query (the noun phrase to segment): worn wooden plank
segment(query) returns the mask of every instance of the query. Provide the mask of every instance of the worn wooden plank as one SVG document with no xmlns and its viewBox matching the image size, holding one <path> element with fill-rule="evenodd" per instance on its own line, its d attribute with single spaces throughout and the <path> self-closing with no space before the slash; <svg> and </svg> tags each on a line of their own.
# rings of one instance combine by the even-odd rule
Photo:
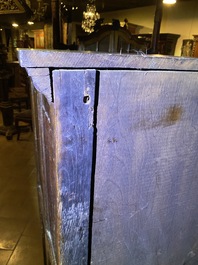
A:
<svg viewBox="0 0 198 265">
<path fill-rule="evenodd" d="M 155 69 L 184 70 L 182 71 L 191 70 L 198 70 L 198 62 L 195 58 L 163 56 L 142 55 L 120 54 L 101 53 L 87 52 L 68 51 L 46 50 L 38 50 L 18 49 L 18 55 L 21 66 L 26 67 L 37 67 L 74 68 L 123 68 L 146 69 Z"/>
<path fill-rule="evenodd" d="M 51 257 L 50 259 L 52 264 L 53 265 L 59 264 L 60 256 L 60 251 L 59 240 L 58 235 L 60 230 L 59 227 L 60 222 L 58 216 L 58 192 L 57 188 L 58 184 L 56 168 L 57 160 L 56 151 L 54 147 L 56 144 L 56 130 L 55 132 L 56 123 L 54 115 L 54 105 L 45 98 L 43 94 L 39 94 L 42 98 L 42 104 L 39 108 L 41 112 L 41 119 L 39 123 L 41 127 L 40 130 L 40 140 L 42 156 L 43 177 L 42 182 L 44 190 L 43 195 L 43 199 L 45 207 L 45 215 L 46 219 L 45 230 L 45 234 L 49 248 L 48 253 Z"/>
<path fill-rule="evenodd" d="M 34 86 L 37 90 L 38 91 L 46 97 L 49 102 L 52 102 L 53 98 L 52 97 L 52 93 L 51 80 L 49 68 L 26 68 L 26 70 L 28 74 L 31 78 L 33 83 L 34 83 Z"/>
<path fill-rule="evenodd" d="M 46 259 L 50 261 L 49 265 L 57 265 L 59 261 L 59 247 L 57 235 L 59 232 L 59 219 L 57 218 L 58 214 L 57 204 L 58 198 L 58 192 L 56 188 L 57 184 L 56 171 L 56 153 L 54 148 L 56 140 L 56 137 L 54 133 L 54 114 L 53 104 L 48 102 L 42 93 L 38 93 L 38 91 L 34 91 L 32 103 L 33 103 L 34 130 L 35 138 L 35 149 L 37 158 L 38 180 L 38 189 L 40 197 L 40 201 L 42 221 L 44 226 L 44 240 L 46 244 Z"/>
<path fill-rule="evenodd" d="M 58 264 L 87 265 L 88 263 L 89 226 L 91 181 L 92 173 L 92 163 L 93 143 L 94 131 L 93 124 L 96 70 L 55 70 L 53 74 L 54 100 L 56 123 L 55 129 L 57 138 L 55 146 L 56 154 L 56 177 L 58 181 L 58 186 L 53 188 L 58 190 L 59 195 L 58 210 L 59 208 L 58 217 L 60 224 L 60 229 L 58 234 L 60 250 L 60 260 Z"/>
<path fill-rule="evenodd" d="M 34 129 L 35 143 L 35 149 L 37 169 L 38 190 L 41 215 L 43 227 L 43 241 L 45 249 L 44 253 L 46 261 L 51 261 L 46 264 L 54 265 L 58 265 L 59 247 L 57 240 L 58 226 L 59 223 L 57 217 L 57 190 L 53 187 L 57 186 L 56 182 L 57 182 L 55 170 L 56 157 L 54 147 L 56 140 L 54 134 L 54 127 L 53 104 L 48 102 L 42 93 L 38 92 L 32 85 L 32 108 Z"/>
<path fill-rule="evenodd" d="M 94 202 L 92 241 L 92 265 L 168 265 L 197 264 L 198 247 L 198 213 L 197 209 L 198 193 L 198 156 L 197 152 L 198 140 L 198 84 L 197 73 L 137 71 L 101 71 L 97 121 L 97 143 Z"/>
</svg>

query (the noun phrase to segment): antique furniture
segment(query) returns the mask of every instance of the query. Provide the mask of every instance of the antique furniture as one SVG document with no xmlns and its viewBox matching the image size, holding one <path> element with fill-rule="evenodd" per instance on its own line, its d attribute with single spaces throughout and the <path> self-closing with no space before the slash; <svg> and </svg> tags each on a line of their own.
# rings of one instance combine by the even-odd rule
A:
<svg viewBox="0 0 198 265">
<path fill-rule="evenodd" d="M 134 38 L 130 31 L 123 27 L 111 25 L 106 25 L 99 27 L 99 29 L 88 35 L 87 36 L 79 37 L 79 50 L 82 51 L 94 51 L 115 53 L 116 52 L 125 53 L 129 53 L 129 52 L 133 53 L 136 52 L 141 49 L 141 50 L 145 51 L 146 45 L 145 47 L 144 43 L 139 42 L 137 38 Z"/>
<path fill-rule="evenodd" d="M 137 53 L 139 52 L 150 53 L 151 45 L 152 34 L 131 34 L 131 32 L 123 27 L 116 28 L 111 25 L 104 25 L 94 32 L 88 35 L 89 36 L 79 37 L 79 50 L 84 51 L 110 52 L 112 53 L 116 52 L 123 53 Z M 176 44 L 178 39 L 181 35 L 175 34 L 162 33 L 159 36 L 158 51 L 159 54 L 168 55 L 174 55 Z"/>
<path fill-rule="evenodd" d="M 160 35 L 159 33 L 158 51 L 159 54 L 166 55 L 174 55 L 175 49 L 177 42 L 177 41 L 180 36 L 179 34 L 161 33 Z M 151 42 L 152 34 L 136 34 L 135 37 L 140 41 L 138 42 L 143 42 L 146 47 L 148 51 L 151 47 Z"/>
<path fill-rule="evenodd" d="M 20 67 L 18 73 L 18 84 L 14 86 L 11 86 L 10 85 L 8 97 L 9 95 L 9 100 L 12 104 L 13 108 L 18 110 L 20 113 L 23 108 L 29 109 L 30 107 L 30 88 L 29 79 L 25 70 L 26 69 L 24 69 Z"/>
<path fill-rule="evenodd" d="M 1 44 L 0 51 L 0 110 L 2 114 L 3 122 L 3 123 L 0 127 L 0 135 L 4 135 L 6 136 L 8 140 L 12 139 L 12 135 L 15 134 L 15 129 L 13 125 L 13 110 L 12 105 L 9 100 L 9 90 L 11 77 L 13 76 L 12 70 L 10 69 L 6 63 L 7 55 L 7 54 L 3 46 Z"/>
<path fill-rule="evenodd" d="M 182 54 L 181 54 L 182 56 L 195 57 L 197 58 L 198 56 L 198 35 L 193 35 L 193 39 L 185 39 L 183 40 L 182 49 Z"/>
<path fill-rule="evenodd" d="M 15 73 L 14 75 L 11 67 L 8 66 L 4 61 L 3 66 L 0 70 L 0 110 L 2 114 L 3 122 L 3 123 L 0 127 L 0 133 L 1 135 L 5 135 L 8 140 L 11 140 L 14 134 L 18 134 L 18 138 L 19 140 L 20 132 L 20 127 L 15 128 L 14 120 L 19 120 L 19 115 L 15 117 L 13 109 L 16 107 L 21 112 L 23 105 L 21 104 L 25 103 L 25 108 L 30 108 L 30 97 L 28 83 L 29 83 L 29 79 L 25 70 L 20 67 L 22 72 L 23 72 L 23 80 L 20 80 L 20 86 L 14 87 L 12 87 L 12 83 L 15 78 Z"/>
<path fill-rule="evenodd" d="M 19 62 L 7 62 L 7 53 L 3 45 L 0 48 L 0 110 L 2 114 L 3 123 L 0 127 L 0 134 L 5 135 L 8 140 L 11 140 L 13 135 L 16 134 L 20 135 L 19 130 L 20 127 L 16 128 L 14 124 L 14 111 L 15 107 L 20 112 L 24 106 L 26 109 L 30 108 L 29 79 L 26 70 L 20 67 Z M 19 119 L 19 115 L 15 120 Z"/>
<path fill-rule="evenodd" d="M 33 110 L 29 109 L 18 113 L 19 114 L 16 114 L 14 119 L 15 127 L 17 131 L 17 140 L 20 140 L 20 135 L 22 131 L 27 131 L 28 127 L 30 127 L 32 131 L 33 130 L 32 119 L 32 111 Z M 22 123 L 23 125 L 20 124 Z"/>
<path fill-rule="evenodd" d="M 193 37 L 193 45 L 192 52 L 192 56 L 197 58 L 198 56 L 198 35 L 193 35 L 194 39 Z"/>
<path fill-rule="evenodd" d="M 0 109 L 2 113 L 3 121 L 4 126 L 0 128 L 0 135 L 1 133 L 5 134 L 8 128 L 7 126 L 8 126 L 12 125 L 13 119 L 13 113 L 12 104 L 9 102 L 8 97 L 9 89 L 9 85 L 10 79 L 12 74 L 8 71 L 4 70 L 0 71 Z"/>
<path fill-rule="evenodd" d="M 55 265 L 108 265 L 165 265 L 198 264 L 198 155 L 197 151 L 198 135 L 198 110 L 197 106 L 198 90 L 198 59 L 160 56 L 142 55 L 70 52 L 41 50 L 19 50 L 20 66 L 25 67 L 33 82 L 32 91 L 33 96 L 34 128 L 38 171 L 38 184 L 43 225 L 46 256 L 46 264 Z"/>
<path fill-rule="evenodd" d="M 198 55 L 198 35 L 193 35 L 193 39 L 184 39 L 182 45 L 182 50 L 181 55 L 183 56 L 192 57 L 196 57 L 197 59 Z"/>
<path fill-rule="evenodd" d="M 186 57 L 192 57 L 193 55 L 193 46 L 194 42 L 193 39 L 184 39 L 182 43 L 181 56 Z"/>
</svg>

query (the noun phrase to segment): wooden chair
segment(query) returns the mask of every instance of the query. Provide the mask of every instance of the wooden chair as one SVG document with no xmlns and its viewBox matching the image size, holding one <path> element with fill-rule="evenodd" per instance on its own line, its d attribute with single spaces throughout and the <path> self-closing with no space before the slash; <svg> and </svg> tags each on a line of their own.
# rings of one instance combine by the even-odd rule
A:
<svg viewBox="0 0 198 265">
<path fill-rule="evenodd" d="M 12 104 L 14 109 L 18 109 L 19 112 L 21 112 L 23 108 L 28 109 L 30 108 L 30 90 L 29 79 L 25 69 L 20 67 L 19 74 L 19 85 L 15 87 L 10 87 L 9 89 L 9 93 L 8 98 L 9 96 L 9 100 Z"/>
<path fill-rule="evenodd" d="M 15 116 L 14 123 L 15 121 L 15 125 L 17 132 L 17 140 L 20 140 L 20 135 L 22 131 L 27 131 L 28 127 L 30 127 L 33 132 L 32 119 L 32 113 L 31 109 L 27 109 L 29 110 L 25 110 L 16 114 Z M 22 125 L 20 124 L 23 123 Z"/>
</svg>

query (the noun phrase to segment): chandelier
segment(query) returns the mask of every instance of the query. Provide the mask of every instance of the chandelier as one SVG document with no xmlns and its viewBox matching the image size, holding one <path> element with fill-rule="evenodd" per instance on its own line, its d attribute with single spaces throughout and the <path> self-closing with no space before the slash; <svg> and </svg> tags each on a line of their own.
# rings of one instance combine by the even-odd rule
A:
<svg viewBox="0 0 198 265">
<path fill-rule="evenodd" d="M 43 0 L 37 0 L 37 10 L 36 8 L 33 12 L 33 15 L 31 19 L 31 21 L 34 21 L 39 22 L 43 20 L 45 18 L 47 10 L 49 4 L 48 3 L 44 3 Z"/>
<path fill-rule="evenodd" d="M 100 16 L 98 12 L 96 12 L 96 9 L 95 0 L 89 0 L 89 2 L 86 6 L 86 11 L 83 12 L 83 14 L 82 27 L 85 32 L 92 33 L 94 30 L 94 28 L 96 20 L 100 19 Z"/>
</svg>

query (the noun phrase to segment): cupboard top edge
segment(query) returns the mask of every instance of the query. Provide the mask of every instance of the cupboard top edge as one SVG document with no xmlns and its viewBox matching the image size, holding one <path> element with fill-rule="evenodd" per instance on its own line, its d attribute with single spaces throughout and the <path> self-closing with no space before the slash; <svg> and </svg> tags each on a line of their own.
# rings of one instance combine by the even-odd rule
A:
<svg viewBox="0 0 198 265">
<path fill-rule="evenodd" d="M 88 52 L 72 51 L 51 50 L 25 49 L 18 49 L 17 51 L 19 62 L 22 67 L 29 68 L 68 68 L 103 69 L 115 69 L 135 69 L 162 70 L 171 70 L 194 71 L 198 71 L 198 58 L 182 57 L 171 56 L 157 55 L 147 55 L 143 54 L 139 55 L 129 54 L 105 53 Z"/>
</svg>

